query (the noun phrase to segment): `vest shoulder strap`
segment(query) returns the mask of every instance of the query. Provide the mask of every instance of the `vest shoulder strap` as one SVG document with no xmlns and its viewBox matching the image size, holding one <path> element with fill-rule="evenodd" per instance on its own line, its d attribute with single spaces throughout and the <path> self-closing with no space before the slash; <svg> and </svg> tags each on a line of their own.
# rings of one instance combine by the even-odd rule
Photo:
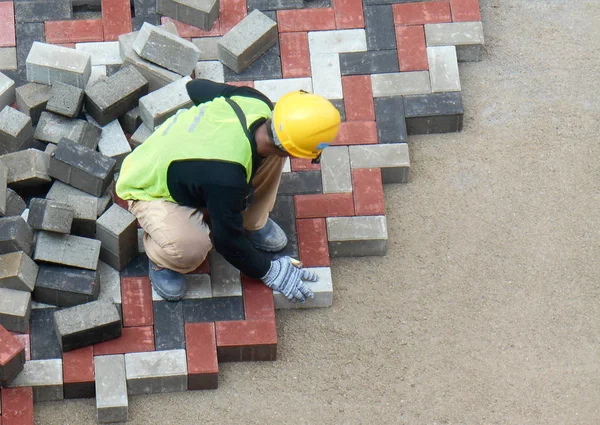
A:
<svg viewBox="0 0 600 425">
<path fill-rule="evenodd" d="M 251 140 L 251 137 L 248 131 L 246 118 L 241 108 L 236 102 L 229 98 L 224 98 L 227 103 L 231 106 L 235 113 L 241 125 L 248 140 Z"/>
</svg>

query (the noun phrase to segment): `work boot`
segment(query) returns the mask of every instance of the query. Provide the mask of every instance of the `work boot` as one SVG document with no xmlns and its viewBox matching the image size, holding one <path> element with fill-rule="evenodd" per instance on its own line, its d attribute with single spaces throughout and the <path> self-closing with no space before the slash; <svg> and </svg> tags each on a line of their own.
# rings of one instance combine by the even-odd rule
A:
<svg viewBox="0 0 600 425">
<path fill-rule="evenodd" d="M 255 231 L 245 231 L 248 237 L 254 247 L 263 251 L 270 252 L 278 252 L 285 248 L 288 242 L 287 237 L 279 225 L 269 218 L 263 228 Z"/>
<path fill-rule="evenodd" d="M 160 296 L 169 301 L 177 301 L 182 299 L 185 294 L 186 290 L 185 275 L 181 273 L 157 266 L 157 265 L 149 259 L 149 277 L 153 288 Z"/>
</svg>

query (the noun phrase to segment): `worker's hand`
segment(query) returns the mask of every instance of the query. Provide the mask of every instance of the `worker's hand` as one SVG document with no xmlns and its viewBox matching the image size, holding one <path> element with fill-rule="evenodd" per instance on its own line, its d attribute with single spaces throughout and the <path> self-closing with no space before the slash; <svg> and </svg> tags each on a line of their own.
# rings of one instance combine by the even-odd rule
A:
<svg viewBox="0 0 600 425">
<path fill-rule="evenodd" d="M 262 280 L 269 288 L 280 292 L 288 299 L 293 302 L 305 302 L 307 298 L 314 298 L 314 294 L 302 280 L 314 282 L 318 281 L 318 276 L 313 272 L 294 266 L 290 257 L 285 256 L 271 262 L 271 266 L 269 270 Z"/>
</svg>

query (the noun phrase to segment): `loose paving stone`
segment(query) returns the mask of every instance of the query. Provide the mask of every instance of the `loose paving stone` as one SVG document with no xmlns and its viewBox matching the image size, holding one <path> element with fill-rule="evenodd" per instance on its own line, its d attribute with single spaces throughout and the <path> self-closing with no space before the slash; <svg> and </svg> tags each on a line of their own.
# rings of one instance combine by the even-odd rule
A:
<svg viewBox="0 0 600 425">
<path fill-rule="evenodd" d="M 50 143 L 59 144 L 61 140 L 66 139 L 91 149 L 95 150 L 100 138 L 101 131 L 88 122 L 78 119 L 72 119 L 46 111 L 41 113 L 39 121 L 34 134 L 35 139 Z"/>
<path fill-rule="evenodd" d="M 280 54 L 280 47 L 278 42 L 274 46 L 269 49 L 252 64 L 246 69 L 240 73 L 237 73 L 226 66 L 224 67 L 225 79 L 226 82 L 243 82 L 257 80 L 264 80 L 282 78 L 282 70 Z"/>
<path fill-rule="evenodd" d="M 41 114 L 45 109 L 50 96 L 51 86 L 43 84 L 33 83 L 29 83 L 27 84 L 16 88 L 16 101 L 20 111 L 30 116 L 33 125 L 37 125 Z"/>
<path fill-rule="evenodd" d="M 329 254 L 326 230 L 325 218 L 312 218 L 310 219 L 300 219 L 296 220 L 299 250 L 299 258 L 305 267 L 330 266 L 330 258 Z"/>
<path fill-rule="evenodd" d="M 39 268 L 37 264 L 27 255 L 23 252 L 15 252 L 1 255 L 0 256 L 0 288 L 4 288 L 32 292 L 35 286 Z"/>
<path fill-rule="evenodd" d="M 26 254 L 30 256 L 32 252 L 34 243 L 34 234 L 33 230 L 21 216 L 14 216 L 12 217 L 8 217 L 0 218 L 0 254 L 22 251 Z"/>
<path fill-rule="evenodd" d="M 258 10 L 254 10 L 239 23 L 222 37 L 218 44 L 218 56 L 220 61 L 235 72 L 239 73 L 243 71 L 255 60 L 277 42 L 277 23 Z"/>
<path fill-rule="evenodd" d="M 130 139 L 130 143 L 134 148 L 140 145 L 151 136 L 152 132 L 153 132 L 146 124 L 142 123 L 137 129 Z"/>
<path fill-rule="evenodd" d="M 408 182 L 410 165 L 408 146 L 402 142 L 397 144 L 387 144 L 367 146 L 349 146 L 351 168 L 381 168 L 383 183 L 404 183 Z"/>
<path fill-rule="evenodd" d="M 51 90 L 49 99 L 46 108 L 49 111 L 71 118 L 77 117 L 80 113 L 83 105 L 84 95 L 83 89 L 59 82 L 54 82 Z"/>
<path fill-rule="evenodd" d="M 39 42 L 34 42 L 26 60 L 27 78 L 30 81 L 50 85 L 55 82 L 61 82 L 75 86 L 83 89 L 85 88 L 91 72 L 91 59 L 90 54 L 63 47 Z"/>
<path fill-rule="evenodd" d="M 70 233 L 73 219 L 73 210 L 69 205 L 47 199 L 35 198 L 30 201 L 29 212 L 27 222 L 34 230 L 44 230 L 66 234 Z"/>
<path fill-rule="evenodd" d="M 99 301 L 108 301 L 120 306 L 121 302 L 121 285 L 119 272 L 102 261 L 98 261 L 97 271 L 99 276 L 100 286 L 100 292 L 98 298 Z"/>
<path fill-rule="evenodd" d="M 97 419 L 99 423 L 126 422 L 128 417 L 128 403 L 127 386 L 124 355 L 112 355 L 110 356 L 100 356 L 94 357 L 94 366 Z"/>
<path fill-rule="evenodd" d="M 164 29 L 145 23 L 142 27 L 133 44 L 133 49 L 140 57 L 179 74 L 183 76 L 190 75 L 199 60 L 200 55 L 200 51 L 193 43 L 175 35 Z"/>
<path fill-rule="evenodd" d="M 114 169 L 116 164 L 115 160 L 105 156 L 100 153 L 66 139 L 62 139 L 59 143 L 56 150 L 52 153 L 48 173 L 52 177 L 65 183 L 73 186 L 97 197 L 102 196 L 113 180 Z"/>
<path fill-rule="evenodd" d="M 75 236 L 42 231 L 38 233 L 34 256 L 34 260 L 82 268 L 90 270 L 96 270 L 100 252 L 101 242 L 97 240 Z"/>
<path fill-rule="evenodd" d="M 141 97 L 145 95 L 148 91 L 148 81 L 133 67 L 125 67 L 105 80 L 101 80 L 92 86 L 87 88 L 85 92 L 86 96 L 85 105 L 87 111 L 99 125 L 105 125 L 118 118 L 136 106 Z"/>
<path fill-rule="evenodd" d="M 126 210 L 115 204 L 108 209 L 97 221 L 96 238 L 101 241 L 102 245 L 100 253 L 100 259 L 119 271 L 137 255 L 137 222 L 135 216 Z"/>
<path fill-rule="evenodd" d="M 0 110 L 7 106 L 12 104 L 15 100 L 15 82 L 0 71 Z"/>
<path fill-rule="evenodd" d="M 385 216 L 366 216 L 360 217 L 331 217 L 326 219 L 329 244 L 330 257 L 378 256 L 384 256 L 387 252 L 387 229 Z"/>
<path fill-rule="evenodd" d="M 133 50 L 133 46 L 137 33 L 130 33 L 119 36 L 119 43 L 120 53 L 123 60 L 123 66 L 133 66 L 148 82 L 148 92 L 152 92 L 171 83 L 180 79 L 181 75 L 163 68 L 143 59 Z"/>
<path fill-rule="evenodd" d="M 284 295 L 277 291 L 273 291 L 274 304 L 276 309 L 294 309 L 321 308 L 330 307 L 333 303 L 333 287 L 330 267 L 305 267 L 306 270 L 316 273 L 319 279 L 317 282 L 307 282 L 307 285 L 314 295 L 314 298 L 308 299 L 303 303 L 294 303 L 288 300 Z"/>
<path fill-rule="evenodd" d="M 215 0 L 190 0 L 186 1 L 166 0 L 157 0 L 156 5 L 156 12 L 161 15 L 167 16 L 183 23 L 209 31 L 217 19 L 219 14 L 219 1 Z"/>
<path fill-rule="evenodd" d="M 0 154 L 4 154 L 16 152 L 26 147 L 32 142 L 33 134 L 33 129 L 31 119 L 25 114 L 9 106 L 5 106 L 0 112 Z"/>
<path fill-rule="evenodd" d="M 51 199 L 68 203 L 74 212 L 74 219 L 77 220 L 78 218 L 89 219 L 90 215 L 95 212 L 96 217 L 101 215 L 112 203 L 111 192 L 112 194 L 112 188 L 110 184 L 107 190 L 102 197 L 97 197 L 74 187 L 59 181 L 55 181 L 46 196 L 47 199 Z"/>
<path fill-rule="evenodd" d="M 42 304 L 38 304 L 32 303 L 32 307 L 30 319 L 30 329 L 31 357 L 33 360 L 50 359 L 58 359 L 62 358 L 62 351 L 60 346 L 54 329 L 53 314 L 56 309 L 52 306 L 46 306 Z"/>
<path fill-rule="evenodd" d="M 17 193 L 11 189 L 7 189 L 6 194 L 6 205 L 5 212 L 2 216 L 18 216 L 24 214 L 26 210 L 26 204 L 24 200 Z M 27 217 L 22 216 L 24 220 Z"/>
<path fill-rule="evenodd" d="M 0 325 L 10 331 L 24 333 L 27 331 L 29 324 L 29 320 L 31 309 L 31 294 L 26 291 L 21 291 L 12 289 L 0 288 Z"/>
<path fill-rule="evenodd" d="M 415 96 L 405 96 L 403 100 L 408 134 L 428 134 L 433 133 L 456 132 L 461 131 L 463 126 L 463 117 L 464 113 L 461 92 L 449 92 Z"/>
<path fill-rule="evenodd" d="M 201 38 L 193 38 L 192 41 L 198 48 L 200 53 L 199 61 L 209 61 L 218 60 L 218 43 L 222 37 L 203 37 Z"/>
<path fill-rule="evenodd" d="M 91 54 L 91 67 L 105 65 L 120 65 L 124 62 L 120 54 L 118 41 L 110 41 L 108 42 L 100 42 L 76 43 L 75 50 L 85 52 Z"/>
<path fill-rule="evenodd" d="M 127 380 L 127 390 L 130 395 L 174 392 L 179 391 L 183 391 L 187 389 L 187 362 L 185 350 L 166 350 L 164 351 L 142 353 L 131 353 L 125 354 L 125 365 Z"/>
<path fill-rule="evenodd" d="M 187 92 L 186 87 L 187 82 L 191 81 L 191 77 L 185 77 L 143 97 L 139 100 L 140 114 L 142 120 L 148 127 L 153 129 L 161 124 L 176 113 L 179 109 L 191 107 L 193 104 Z"/>
<path fill-rule="evenodd" d="M 32 387 L 33 391 L 33 399 L 37 402 L 63 400 L 63 386 L 62 363 L 62 359 L 49 359 L 45 360 L 32 360 L 25 363 L 23 371 L 8 385 L 9 388 Z"/>
<path fill-rule="evenodd" d="M 119 121 L 121 125 L 122 130 L 130 134 L 134 134 L 141 124 L 142 122 L 139 109 L 139 105 L 135 107 L 122 116 L 120 117 Z"/>
<path fill-rule="evenodd" d="M 49 166 L 49 155 L 36 149 L 27 149 L 16 152 L 0 156 L 0 161 L 7 165 L 8 171 L 7 181 L 9 186 L 15 188 L 22 188 L 30 186 L 37 186 L 47 184 L 51 182 L 48 172 Z"/>
<path fill-rule="evenodd" d="M 11 215 L 19 215 L 17 214 L 11 214 L 7 213 L 8 189 L 7 187 L 8 183 L 8 169 L 0 159 L 0 216 Z"/>
<path fill-rule="evenodd" d="M 25 347 L 20 343 L 18 339 L 14 336 L 2 326 L 0 326 L 0 382 L 5 386 L 15 378 L 23 369 L 25 362 Z"/>
<path fill-rule="evenodd" d="M 69 307 L 90 302 L 98 299 L 101 285 L 97 271 L 81 269 L 81 268 L 59 266 L 46 264 L 40 264 L 33 294 L 34 299 L 38 302 L 61 307 Z"/>
<path fill-rule="evenodd" d="M 131 151 L 131 149 L 119 120 L 115 120 L 104 126 L 100 127 L 99 125 L 91 116 L 87 115 L 87 118 L 90 123 L 101 129 L 101 133 L 97 146 L 100 153 L 107 157 L 115 159 L 115 171 L 119 171 L 123 160 Z"/>
<path fill-rule="evenodd" d="M 484 49 L 484 41 L 483 26 L 481 22 L 452 22 L 454 23 L 431 24 L 425 25 L 425 33 L 427 46 L 456 46 L 457 57 L 459 62 L 479 61 L 483 59 Z"/>
<path fill-rule="evenodd" d="M 207 79 L 216 82 L 225 82 L 224 66 L 221 62 L 217 61 L 201 61 L 196 64 L 195 69 L 195 77 L 200 78 Z"/>
<path fill-rule="evenodd" d="M 116 306 L 111 303 L 100 301 L 95 301 L 54 312 L 54 320 L 56 333 L 63 352 L 69 351 L 86 346 L 117 338 L 121 335 L 122 327 L 121 319 Z"/>
</svg>

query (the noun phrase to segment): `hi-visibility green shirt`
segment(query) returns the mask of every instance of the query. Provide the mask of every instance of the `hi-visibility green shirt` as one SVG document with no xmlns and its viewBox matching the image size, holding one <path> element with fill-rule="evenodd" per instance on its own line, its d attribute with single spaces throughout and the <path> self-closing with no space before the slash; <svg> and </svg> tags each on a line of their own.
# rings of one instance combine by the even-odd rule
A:
<svg viewBox="0 0 600 425">
<path fill-rule="evenodd" d="M 254 248 L 247 239 L 244 232 L 242 215 L 252 191 L 251 179 L 261 160 L 256 153 L 256 147 L 253 134 L 256 128 L 271 116 L 272 105 L 266 97 L 256 90 L 246 87 L 242 88 L 203 80 L 195 80 L 188 83 L 188 92 L 195 106 L 187 110 L 181 110 L 162 125 L 141 145 L 125 158 L 116 187 L 117 194 L 123 199 L 151 201 L 161 199 L 197 208 L 206 208 L 211 219 L 211 229 L 216 248 L 226 259 L 243 273 L 251 277 L 262 278 L 267 272 L 271 263 L 266 255 Z M 245 116 L 251 137 L 249 141 L 239 120 L 231 106 L 224 100 L 228 97 L 239 105 Z"/>
</svg>

